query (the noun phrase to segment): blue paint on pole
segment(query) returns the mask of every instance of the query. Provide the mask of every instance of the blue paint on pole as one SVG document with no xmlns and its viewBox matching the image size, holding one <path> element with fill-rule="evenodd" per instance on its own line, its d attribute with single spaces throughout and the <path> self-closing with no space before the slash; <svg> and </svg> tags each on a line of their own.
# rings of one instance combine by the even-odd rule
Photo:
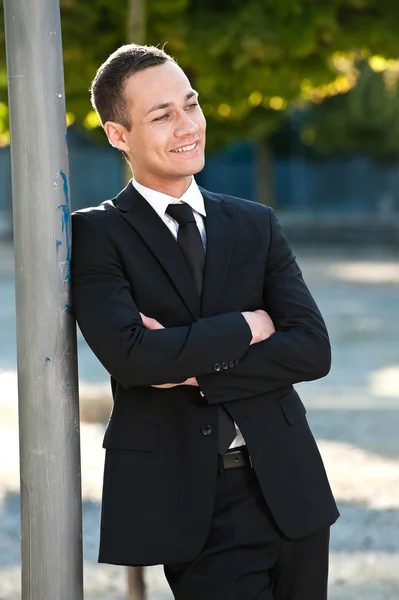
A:
<svg viewBox="0 0 399 600">
<path fill-rule="evenodd" d="M 59 247 L 62 245 L 62 241 L 58 240 L 56 240 L 56 248 L 58 252 Z"/>
<path fill-rule="evenodd" d="M 63 212 L 62 219 L 62 232 L 65 233 L 66 249 L 66 257 L 65 261 L 66 265 L 66 271 L 65 280 L 70 283 L 70 270 L 71 250 L 70 233 L 71 219 L 70 206 L 69 193 L 68 180 L 66 174 L 60 169 L 60 175 L 63 181 L 63 188 L 65 199 L 65 203 L 57 207 Z"/>
<path fill-rule="evenodd" d="M 51 359 L 48 357 L 46 357 L 45 360 L 45 365 L 47 365 L 50 361 Z"/>
<path fill-rule="evenodd" d="M 72 306 L 68 304 L 66 304 L 65 307 L 64 311 L 68 313 L 69 314 L 74 315 L 74 311 Z"/>
</svg>

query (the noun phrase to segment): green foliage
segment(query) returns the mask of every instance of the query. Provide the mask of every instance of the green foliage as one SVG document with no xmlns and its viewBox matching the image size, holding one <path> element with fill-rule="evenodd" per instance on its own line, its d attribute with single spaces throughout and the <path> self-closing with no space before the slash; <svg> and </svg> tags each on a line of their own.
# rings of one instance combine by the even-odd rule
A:
<svg viewBox="0 0 399 600">
<path fill-rule="evenodd" d="M 356 86 L 346 94 L 327 99 L 319 105 L 313 105 L 307 116 L 307 128 L 313 130 L 314 134 L 313 145 L 323 153 L 327 154 L 336 153 L 364 153 L 379 161 L 397 160 L 399 153 L 399 75 L 393 71 L 377 72 L 371 69 L 367 61 L 363 60 L 359 65 L 360 74 Z"/>
<path fill-rule="evenodd" d="M 143 0 L 147 5 L 147 44 L 163 45 L 167 41 L 166 48 L 186 71 L 199 93 L 209 125 L 209 144 L 214 147 L 240 137 L 256 139 L 271 133 L 281 121 L 286 108 L 300 96 L 301 82 L 305 79 L 315 86 L 330 82 L 335 76 L 331 58 L 334 53 L 366 48 L 371 52 L 392 56 L 399 54 L 399 39 L 396 25 L 399 15 L 399 3 L 387 0 Z M 60 0 L 61 8 L 67 104 L 67 110 L 75 115 L 78 122 L 83 122 L 90 108 L 88 89 L 97 68 L 115 48 L 127 42 L 126 35 L 129 0 L 118 2 L 114 0 Z M 5 67 L 2 4 L 0 0 L 0 103 L 5 96 Z"/>
<path fill-rule="evenodd" d="M 7 82 L 6 67 L 5 44 L 4 19 L 3 0 L 0 0 L 0 102 L 5 102 L 7 98 Z"/>
</svg>

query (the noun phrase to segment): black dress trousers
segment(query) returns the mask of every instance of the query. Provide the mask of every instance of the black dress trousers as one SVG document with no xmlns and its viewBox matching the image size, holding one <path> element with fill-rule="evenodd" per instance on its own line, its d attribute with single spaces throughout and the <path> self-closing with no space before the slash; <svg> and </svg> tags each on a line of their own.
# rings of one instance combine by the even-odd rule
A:
<svg viewBox="0 0 399 600">
<path fill-rule="evenodd" d="M 254 471 L 249 466 L 219 471 L 214 513 L 206 544 L 195 560 L 189 563 L 169 564 L 164 567 L 166 577 L 176 600 L 327 600 L 329 528 L 304 539 L 292 541 L 284 537 L 275 524 L 261 493 Z"/>
</svg>

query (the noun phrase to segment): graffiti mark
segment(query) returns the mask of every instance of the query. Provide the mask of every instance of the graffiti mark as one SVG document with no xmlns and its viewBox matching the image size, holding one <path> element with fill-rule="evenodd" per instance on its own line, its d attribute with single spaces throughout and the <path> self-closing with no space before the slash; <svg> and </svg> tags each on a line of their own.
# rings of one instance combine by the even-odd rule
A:
<svg viewBox="0 0 399 600">
<path fill-rule="evenodd" d="M 56 240 L 56 248 L 58 252 L 59 247 L 62 245 L 62 241 L 58 240 Z"/>
<path fill-rule="evenodd" d="M 71 218 L 70 207 L 69 190 L 67 177 L 65 173 L 60 169 L 60 175 L 63 181 L 63 188 L 65 199 L 65 203 L 58 207 L 62 212 L 62 232 L 65 234 L 66 250 L 64 281 L 70 282 L 70 271 L 71 249 L 70 234 Z"/>
<path fill-rule="evenodd" d="M 75 315 L 74 314 L 73 306 L 72 306 L 68 304 L 66 304 L 64 309 L 64 313 L 65 312 L 71 315 Z"/>
<path fill-rule="evenodd" d="M 46 365 L 52 360 L 48 357 L 46 357 L 45 360 L 45 365 Z"/>
</svg>

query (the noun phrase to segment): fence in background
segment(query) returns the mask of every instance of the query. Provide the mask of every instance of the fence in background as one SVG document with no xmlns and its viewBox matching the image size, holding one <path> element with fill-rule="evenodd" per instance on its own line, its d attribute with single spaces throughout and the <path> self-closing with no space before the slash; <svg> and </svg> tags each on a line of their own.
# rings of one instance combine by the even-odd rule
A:
<svg viewBox="0 0 399 600">
<path fill-rule="evenodd" d="M 301 157 L 292 159 L 274 159 L 273 164 L 273 188 L 276 208 L 282 218 L 289 222 L 294 219 L 299 227 L 315 219 L 328 223 L 333 231 L 349 222 L 354 223 L 367 234 L 367 224 L 374 228 L 379 227 L 383 236 L 386 227 L 393 227 L 394 218 L 399 212 L 399 165 L 377 165 L 367 158 L 354 156 L 349 159 L 313 161 Z M 70 127 L 69 132 L 70 177 L 73 194 L 73 209 L 96 205 L 105 199 L 114 197 L 124 185 L 124 161 L 119 153 L 106 145 L 96 145 L 83 134 Z M 208 155 L 205 170 L 196 177 L 199 184 L 210 190 L 256 200 L 256 168 L 253 147 L 249 144 L 240 144 L 215 155 Z M 0 153 L 0 237 L 11 231 L 11 197 L 9 148 L 1 148 Z"/>
</svg>

